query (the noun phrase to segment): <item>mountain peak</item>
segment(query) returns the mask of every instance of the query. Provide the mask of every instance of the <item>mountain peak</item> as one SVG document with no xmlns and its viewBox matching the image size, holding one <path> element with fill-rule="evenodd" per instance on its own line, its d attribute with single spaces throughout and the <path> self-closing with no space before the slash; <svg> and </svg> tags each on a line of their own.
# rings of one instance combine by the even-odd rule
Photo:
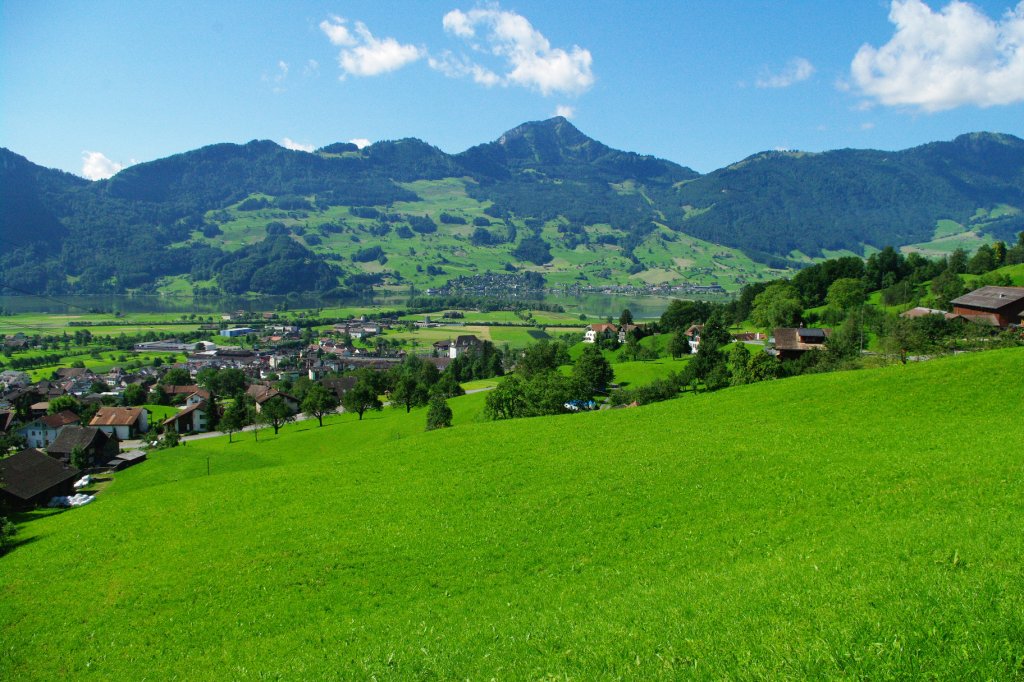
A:
<svg viewBox="0 0 1024 682">
<path fill-rule="evenodd" d="M 549 144 L 554 143 L 561 147 L 574 147 L 589 143 L 597 143 L 580 131 L 563 116 L 557 116 L 546 120 L 526 122 L 506 132 L 498 138 L 497 144 L 507 148 L 520 140 L 539 141 Z"/>
</svg>

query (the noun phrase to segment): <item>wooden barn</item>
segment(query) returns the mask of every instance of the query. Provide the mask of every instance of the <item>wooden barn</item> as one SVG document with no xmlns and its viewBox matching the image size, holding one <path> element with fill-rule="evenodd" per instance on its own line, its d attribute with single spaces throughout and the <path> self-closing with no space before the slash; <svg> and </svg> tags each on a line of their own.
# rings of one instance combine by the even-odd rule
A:
<svg viewBox="0 0 1024 682">
<path fill-rule="evenodd" d="M 1021 323 L 1024 312 L 1024 287 L 985 286 L 951 301 L 953 312 L 968 319 L 1004 328 Z"/>
<path fill-rule="evenodd" d="M 73 483 L 82 476 L 80 471 L 34 448 L 28 448 L 0 461 L 0 478 L 3 482 L 0 492 L 14 509 L 26 509 L 45 504 L 54 496 L 74 494 Z"/>
</svg>

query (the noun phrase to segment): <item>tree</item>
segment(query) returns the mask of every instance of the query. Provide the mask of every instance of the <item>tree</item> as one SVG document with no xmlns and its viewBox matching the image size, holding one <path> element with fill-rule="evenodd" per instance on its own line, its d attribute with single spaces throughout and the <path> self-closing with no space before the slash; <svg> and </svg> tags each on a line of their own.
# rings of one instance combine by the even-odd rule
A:
<svg viewBox="0 0 1024 682">
<path fill-rule="evenodd" d="M 219 425 L 220 429 L 228 433 L 229 437 L 229 443 L 232 443 L 232 436 L 233 432 L 240 431 L 249 423 L 249 414 L 244 402 L 236 401 L 226 408 L 220 420 Z"/>
<path fill-rule="evenodd" d="M 516 366 L 516 371 L 527 378 L 543 372 L 553 370 L 564 364 L 569 364 L 570 360 L 567 350 L 564 344 L 560 342 L 550 342 L 545 339 L 527 347 Z"/>
<path fill-rule="evenodd" d="M 754 324 L 769 331 L 777 327 L 791 327 L 800 321 L 803 312 L 803 308 L 798 291 L 791 285 L 787 283 L 777 283 L 769 286 L 754 298 L 751 319 Z M 704 340 L 702 335 L 702 346 Z"/>
<path fill-rule="evenodd" d="M 127 406 L 135 406 L 144 404 L 146 401 L 146 392 L 144 387 L 140 384 L 133 383 L 128 385 L 125 389 L 123 397 L 124 403 Z"/>
<path fill-rule="evenodd" d="M 171 368 L 160 378 L 159 383 L 162 385 L 189 385 L 192 380 L 188 370 L 181 368 Z"/>
<path fill-rule="evenodd" d="M 992 247 L 987 244 L 983 244 L 977 250 L 974 255 L 969 261 L 967 267 L 967 272 L 971 274 L 983 274 L 996 268 L 996 254 Z"/>
<path fill-rule="evenodd" d="M 390 378 L 392 383 L 391 401 L 396 406 L 404 405 L 408 414 L 413 407 L 426 405 L 430 396 L 429 390 L 432 383 L 436 383 L 438 376 L 438 372 L 435 366 L 415 356 L 410 356 L 400 365 L 392 370 Z"/>
<path fill-rule="evenodd" d="M 430 400 L 427 415 L 426 431 L 432 430 L 440 428 L 446 428 L 451 426 L 453 413 L 446 400 L 441 395 L 435 395 Z"/>
<path fill-rule="evenodd" d="M 719 317 L 715 314 L 707 322 L 701 332 L 700 342 L 696 356 L 686 368 L 686 375 L 703 381 L 707 390 L 715 390 L 729 384 L 729 374 L 724 355 L 720 349 L 730 342 L 730 335 Z"/>
<path fill-rule="evenodd" d="M 47 414 L 55 414 L 64 410 L 69 410 L 77 414 L 81 407 L 80 403 L 71 395 L 62 395 L 52 399 L 49 403 L 47 410 Z"/>
<path fill-rule="evenodd" d="M 967 269 L 968 260 L 966 251 L 962 248 L 958 248 L 953 251 L 948 260 L 948 270 L 955 274 L 961 274 L 966 273 Z"/>
<path fill-rule="evenodd" d="M 508 376 L 503 380 L 492 390 L 487 393 L 484 413 L 486 418 L 493 420 L 508 419 L 526 416 L 528 407 L 525 388 L 526 380 L 516 373 Z"/>
<path fill-rule="evenodd" d="M 72 450 L 70 457 L 70 465 L 79 469 L 85 469 L 90 463 L 90 459 L 83 448 L 79 445 L 76 445 Z"/>
<path fill-rule="evenodd" d="M 460 384 L 452 372 L 448 371 L 441 374 L 437 382 L 429 389 L 432 396 L 438 395 L 447 399 L 448 398 L 464 395 L 465 391 Z"/>
<path fill-rule="evenodd" d="M 319 426 L 322 427 L 322 420 L 324 415 L 335 411 L 339 404 L 339 402 L 335 394 L 319 383 L 314 383 L 307 392 L 301 404 L 302 411 L 308 415 L 312 415 L 318 419 Z"/>
<path fill-rule="evenodd" d="M 620 326 L 634 324 L 633 316 L 630 310 L 627 308 L 622 311 L 619 321 Z"/>
<path fill-rule="evenodd" d="M 941 309 L 948 309 L 952 300 L 957 298 L 965 293 L 966 289 L 962 279 L 951 269 L 948 269 L 932 280 L 931 291 L 935 299 L 936 306 Z"/>
<path fill-rule="evenodd" d="M 863 280 L 851 278 L 841 278 L 834 281 L 829 287 L 825 299 L 826 303 L 846 314 L 862 305 L 866 299 L 866 293 Z"/>
<path fill-rule="evenodd" d="M 261 407 L 260 414 L 263 421 L 273 427 L 275 435 L 277 435 L 281 426 L 293 420 L 295 416 L 292 410 L 281 396 L 274 396 L 264 402 Z"/>
<path fill-rule="evenodd" d="M 359 420 L 362 420 L 364 412 L 369 409 L 380 410 L 383 406 L 378 397 L 378 390 L 377 381 L 372 369 L 362 369 L 357 372 L 358 380 L 355 386 L 343 395 L 342 404 L 345 410 L 355 412 L 359 415 Z"/>
<path fill-rule="evenodd" d="M 732 385 L 739 385 L 751 382 L 747 372 L 748 366 L 751 359 L 751 353 L 744 343 L 736 343 L 731 346 L 727 354 L 727 365 L 731 375 L 731 381 Z"/>
<path fill-rule="evenodd" d="M 588 345 L 577 360 L 573 368 L 572 376 L 582 399 L 591 397 L 596 393 L 602 392 L 614 378 L 614 371 L 600 350 L 593 345 Z"/>
<path fill-rule="evenodd" d="M 668 344 L 668 351 L 671 356 L 676 359 L 684 355 L 690 354 L 691 350 L 688 338 L 681 329 L 671 334 Z"/>
</svg>

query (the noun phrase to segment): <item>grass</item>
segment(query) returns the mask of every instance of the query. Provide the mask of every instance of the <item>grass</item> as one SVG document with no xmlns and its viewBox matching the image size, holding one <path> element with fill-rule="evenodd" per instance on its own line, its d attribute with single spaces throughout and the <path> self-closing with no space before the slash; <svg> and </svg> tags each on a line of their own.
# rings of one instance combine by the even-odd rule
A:
<svg viewBox="0 0 1024 682">
<path fill-rule="evenodd" d="M 826 374 L 733 388 L 636 409 L 497 423 L 477 423 L 485 393 L 454 399 L 456 428 L 423 434 L 424 410 L 372 412 L 360 423 L 351 415 L 287 426 L 281 433 L 192 442 L 116 475 L 113 484 L 92 505 L 22 523 L 19 547 L 0 561 L 0 672 L 5 679 L 104 678 L 262 679 L 269 678 L 486 679 L 864 678 L 1014 679 L 1024 674 L 1024 467 L 1014 445 L 1024 440 L 1020 412 L 1024 348 L 858 372 Z"/>
</svg>

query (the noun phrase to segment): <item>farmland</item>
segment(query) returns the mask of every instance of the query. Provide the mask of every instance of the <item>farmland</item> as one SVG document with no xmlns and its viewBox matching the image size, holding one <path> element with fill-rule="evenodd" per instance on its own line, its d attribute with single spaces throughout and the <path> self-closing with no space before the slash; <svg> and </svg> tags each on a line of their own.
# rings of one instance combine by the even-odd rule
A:
<svg viewBox="0 0 1024 682">
<path fill-rule="evenodd" d="M 1024 348 L 870 370 L 814 375 L 742 386 L 635 409 L 481 424 L 482 393 L 451 400 L 456 427 L 424 434 L 425 410 L 372 412 L 360 423 L 352 414 L 287 426 L 279 433 L 192 442 L 126 471 L 90 506 L 64 513 L 43 512 L 21 523 L 20 546 L 0 561 L 0 675 L 8 679 L 49 679 L 90 674 L 109 679 L 157 678 L 224 679 L 356 677 L 384 679 L 521 678 L 1011 678 L 1021 675 L 1024 658 L 1024 469 L 1013 445 L 1024 439 L 1020 413 Z M 957 424 L 970 424 L 970 437 L 959 437 Z"/>
</svg>

